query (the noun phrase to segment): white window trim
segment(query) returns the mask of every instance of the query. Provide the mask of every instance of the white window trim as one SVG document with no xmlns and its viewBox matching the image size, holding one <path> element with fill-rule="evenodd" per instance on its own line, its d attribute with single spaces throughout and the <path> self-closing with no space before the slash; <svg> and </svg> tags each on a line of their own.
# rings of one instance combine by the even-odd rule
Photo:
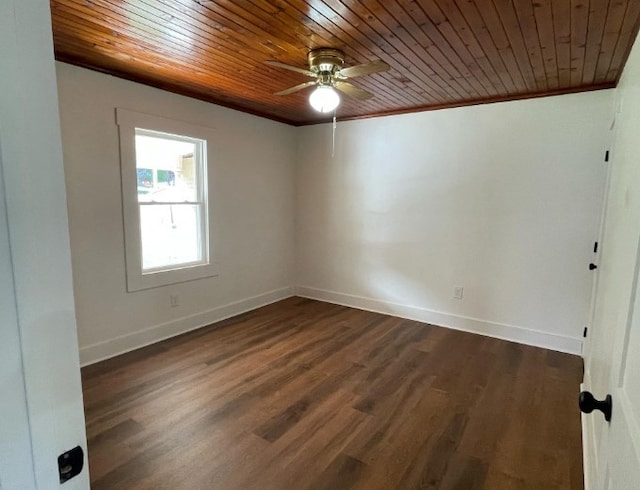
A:
<svg viewBox="0 0 640 490">
<path fill-rule="evenodd" d="M 206 141 L 206 163 L 209 168 L 213 159 L 211 153 L 213 134 L 212 129 L 166 118 L 117 108 L 116 113 L 116 122 L 119 130 L 121 175 L 127 285 L 127 290 L 131 292 L 199 279 L 218 275 L 218 267 L 214 257 L 211 239 L 211 201 L 207 195 L 210 185 L 209 177 L 210 173 L 204 168 L 203 197 L 207 207 L 207 213 L 202 232 L 208 249 L 204 255 L 208 258 L 208 263 L 185 264 L 169 270 L 148 271 L 143 274 L 139 208 L 137 189 L 136 156 L 135 147 L 135 129 L 140 129 L 163 133 L 185 136 Z"/>
</svg>

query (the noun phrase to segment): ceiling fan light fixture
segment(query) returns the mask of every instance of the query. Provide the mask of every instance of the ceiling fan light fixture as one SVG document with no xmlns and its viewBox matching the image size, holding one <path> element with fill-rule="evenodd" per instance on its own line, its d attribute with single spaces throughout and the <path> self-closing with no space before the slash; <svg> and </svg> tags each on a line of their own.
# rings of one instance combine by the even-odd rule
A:
<svg viewBox="0 0 640 490">
<path fill-rule="evenodd" d="M 309 98 L 310 105 L 317 111 L 324 113 L 331 112 L 337 108 L 340 102 L 340 98 L 337 92 L 329 85 L 320 85 L 311 94 Z"/>
</svg>

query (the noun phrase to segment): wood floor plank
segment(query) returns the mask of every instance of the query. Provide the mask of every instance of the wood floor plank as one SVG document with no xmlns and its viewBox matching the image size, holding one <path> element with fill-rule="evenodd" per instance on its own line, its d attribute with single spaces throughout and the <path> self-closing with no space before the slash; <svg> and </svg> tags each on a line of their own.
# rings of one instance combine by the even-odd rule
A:
<svg viewBox="0 0 640 490">
<path fill-rule="evenodd" d="M 82 369 L 91 480 L 93 489 L 218 489 L 222 490 L 331 489 L 403 489 L 418 488 L 448 490 L 540 489 L 582 489 L 580 419 L 575 400 L 582 374 L 581 359 L 573 356 L 346 307 L 299 298 L 292 298 Z"/>
</svg>

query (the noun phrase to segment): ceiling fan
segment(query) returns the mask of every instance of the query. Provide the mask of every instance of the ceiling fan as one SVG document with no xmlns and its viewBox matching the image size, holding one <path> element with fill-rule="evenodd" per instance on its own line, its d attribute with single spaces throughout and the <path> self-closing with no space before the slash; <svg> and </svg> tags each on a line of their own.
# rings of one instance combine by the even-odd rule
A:
<svg viewBox="0 0 640 490">
<path fill-rule="evenodd" d="M 336 89 L 351 97 L 361 100 L 366 100 L 374 96 L 373 94 L 346 81 L 347 79 L 390 70 L 390 66 L 382 60 L 376 60 L 366 63 L 349 67 L 343 67 L 345 54 L 338 49 L 326 48 L 319 48 L 309 52 L 308 57 L 309 69 L 301 68 L 289 65 L 276 61 L 264 61 L 268 65 L 301 73 L 315 79 L 278 92 L 274 95 L 288 95 L 312 86 L 318 86 L 311 94 L 309 100 L 313 108 L 320 112 L 331 112 L 340 104 L 340 98 Z"/>
</svg>

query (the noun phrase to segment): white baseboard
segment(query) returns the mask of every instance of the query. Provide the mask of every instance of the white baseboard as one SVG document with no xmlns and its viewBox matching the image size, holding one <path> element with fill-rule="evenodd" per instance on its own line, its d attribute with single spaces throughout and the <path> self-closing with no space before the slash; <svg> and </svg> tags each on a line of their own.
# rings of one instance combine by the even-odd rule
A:
<svg viewBox="0 0 640 490">
<path fill-rule="evenodd" d="M 286 287 L 224 305 L 196 314 L 179 318 L 168 322 L 153 326 L 128 334 L 80 348 L 80 358 L 81 366 L 85 366 L 176 336 L 246 312 L 293 296 L 293 287 Z"/>
<path fill-rule="evenodd" d="M 287 298 L 295 295 L 327 302 L 401 317 L 435 325 L 450 328 L 568 353 L 579 355 L 581 351 L 582 339 L 567 337 L 526 328 L 444 313 L 413 306 L 308 287 L 287 287 L 224 305 L 193 315 L 187 316 L 108 340 L 85 346 L 80 348 L 80 360 L 83 367 L 166 339 Z"/>
<path fill-rule="evenodd" d="M 401 304 L 376 299 L 307 287 L 299 286 L 294 289 L 297 296 L 318 300 L 341 305 L 405 318 L 444 327 L 474 333 L 519 343 L 577 355 L 581 355 L 582 339 L 564 336 L 523 327 L 498 323 L 490 321 L 435 311 L 419 307 Z"/>
</svg>

